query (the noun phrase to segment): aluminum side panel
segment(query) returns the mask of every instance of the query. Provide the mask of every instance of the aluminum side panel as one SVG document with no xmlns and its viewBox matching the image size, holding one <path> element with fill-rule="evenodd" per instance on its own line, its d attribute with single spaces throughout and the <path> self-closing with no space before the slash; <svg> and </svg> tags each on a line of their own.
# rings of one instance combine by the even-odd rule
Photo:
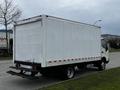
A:
<svg viewBox="0 0 120 90">
<path fill-rule="evenodd" d="M 76 63 L 82 62 L 92 61 L 100 59 L 101 53 L 101 42 L 100 38 L 101 36 L 101 32 L 100 28 L 88 25 L 77 23 L 72 22 L 48 17 L 46 23 L 46 39 L 46 60 L 47 66 L 53 66 L 57 65 L 68 64 L 74 63 L 76 62 L 70 61 L 66 63 L 65 62 L 58 64 L 57 61 L 62 60 L 74 59 L 79 58 L 89 58 L 96 57 L 96 59 L 91 59 L 81 60 Z M 47 62 L 51 62 L 53 61 L 57 63 L 50 64 Z"/>
</svg>

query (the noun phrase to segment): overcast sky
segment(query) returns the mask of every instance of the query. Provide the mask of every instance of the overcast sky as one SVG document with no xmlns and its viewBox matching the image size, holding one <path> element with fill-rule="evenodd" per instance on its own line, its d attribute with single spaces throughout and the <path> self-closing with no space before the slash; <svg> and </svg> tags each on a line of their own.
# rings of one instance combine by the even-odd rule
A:
<svg viewBox="0 0 120 90">
<path fill-rule="evenodd" d="M 100 22 L 96 23 L 96 25 L 100 25 L 102 28 L 102 32 L 105 33 L 115 34 L 120 35 L 120 0 L 16 0 L 17 3 L 20 8 L 23 12 L 22 14 L 22 18 L 27 18 L 33 16 L 39 15 L 41 14 L 45 14 L 59 17 L 73 20 L 87 23 L 91 24 L 95 24 L 93 23 L 98 20 L 103 20 Z"/>
</svg>

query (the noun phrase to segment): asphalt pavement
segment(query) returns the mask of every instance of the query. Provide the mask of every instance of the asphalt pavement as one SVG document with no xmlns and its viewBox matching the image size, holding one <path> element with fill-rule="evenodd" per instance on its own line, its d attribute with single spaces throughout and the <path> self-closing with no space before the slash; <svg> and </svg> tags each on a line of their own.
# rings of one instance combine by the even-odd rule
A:
<svg viewBox="0 0 120 90">
<path fill-rule="evenodd" d="M 18 76 L 14 76 L 7 73 L 6 72 L 10 70 L 9 65 L 10 67 L 13 63 L 12 64 L 12 60 L 8 60 L 4 61 L 0 61 L 0 90 L 34 90 L 40 87 L 43 87 L 47 85 L 53 84 L 59 82 L 63 81 L 62 80 L 58 78 L 50 77 L 44 77 L 40 76 L 39 79 L 34 79 L 30 80 L 25 78 L 22 78 Z M 110 61 L 108 65 L 107 63 L 107 69 L 118 67 L 120 67 L 120 52 L 116 52 L 114 53 L 110 53 Z M 94 69 L 88 69 L 90 70 L 83 71 L 79 73 L 78 71 L 77 76 L 76 74 L 75 78 L 78 77 L 86 75 L 87 73 L 96 72 Z"/>
</svg>

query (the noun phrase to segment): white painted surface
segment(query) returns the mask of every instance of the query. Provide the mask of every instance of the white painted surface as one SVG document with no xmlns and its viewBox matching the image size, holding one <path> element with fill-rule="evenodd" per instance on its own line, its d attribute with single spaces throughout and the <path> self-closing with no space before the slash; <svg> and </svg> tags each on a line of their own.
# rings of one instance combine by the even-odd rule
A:
<svg viewBox="0 0 120 90">
<path fill-rule="evenodd" d="M 41 60 L 40 62 L 41 58 L 42 50 L 41 45 L 42 47 L 41 43 L 42 45 L 41 40 L 41 34 L 42 36 L 41 29 L 41 22 L 35 22 L 33 23 L 22 25 L 16 27 L 15 36 L 15 50 L 14 52 L 15 56 L 15 60 L 19 61 L 34 62 L 41 63 Z"/>
<path fill-rule="evenodd" d="M 46 39 L 46 58 L 47 62 L 51 61 L 57 61 L 54 63 L 54 62 L 49 64 L 48 62 L 47 64 L 48 66 L 59 65 L 63 64 L 67 64 L 81 62 L 91 61 L 94 59 L 90 59 L 75 61 L 56 62 L 59 60 L 75 59 L 80 58 L 98 57 L 102 56 L 101 55 L 101 42 L 100 38 L 101 33 L 100 28 L 88 25 L 85 24 L 72 22 L 55 18 L 51 17 L 48 17 L 46 20 Z M 100 58 L 98 59 L 99 58 L 95 59 L 93 60 L 100 60 Z"/>
<path fill-rule="evenodd" d="M 101 39 L 100 41 L 101 33 L 100 28 L 95 26 L 81 23 L 71 21 L 63 19 L 53 17 L 49 16 L 48 17 L 42 16 L 42 18 L 42 21 L 41 21 L 30 23 L 27 21 L 23 22 L 24 21 L 18 23 L 22 25 L 20 25 L 16 26 L 15 32 L 15 51 L 14 49 L 15 60 L 30 62 L 42 63 L 42 67 L 53 66 L 65 64 L 76 63 L 81 62 L 85 62 L 89 61 L 96 60 L 100 59 L 101 53 Z M 47 63 L 50 61 L 54 61 L 71 59 L 82 58 L 88 58 L 91 57 L 99 57 L 95 59 L 90 59 L 75 61 L 77 62 L 71 61 L 67 62 L 55 63 Z M 32 21 L 33 21 L 37 20 L 41 17 L 38 18 L 34 20 L 32 17 Z M 29 24 L 24 24 L 25 23 L 26 23 L 26 22 Z"/>
</svg>

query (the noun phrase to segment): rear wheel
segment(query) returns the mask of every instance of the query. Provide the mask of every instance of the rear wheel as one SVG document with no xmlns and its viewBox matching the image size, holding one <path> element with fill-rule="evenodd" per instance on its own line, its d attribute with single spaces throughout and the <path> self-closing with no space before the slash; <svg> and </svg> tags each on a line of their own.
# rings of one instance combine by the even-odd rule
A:
<svg viewBox="0 0 120 90">
<path fill-rule="evenodd" d="M 68 67 L 64 69 L 64 75 L 65 79 L 70 79 L 74 77 L 75 73 L 74 67 Z"/>
</svg>

